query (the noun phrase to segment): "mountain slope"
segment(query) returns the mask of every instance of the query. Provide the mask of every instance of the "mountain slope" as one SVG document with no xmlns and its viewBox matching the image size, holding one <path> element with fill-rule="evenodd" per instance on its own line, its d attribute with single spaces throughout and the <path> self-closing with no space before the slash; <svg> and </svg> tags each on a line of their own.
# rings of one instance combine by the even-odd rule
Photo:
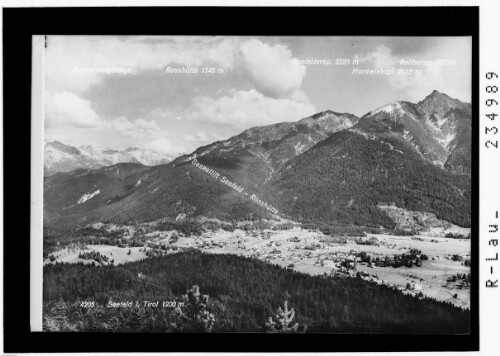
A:
<svg viewBox="0 0 500 356">
<path fill-rule="evenodd" d="M 428 96 L 417 104 L 420 110 L 427 114 L 436 127 L 438 127 L 444 137 L 443 142 L 449 154 L 443 168 L 455 173 L 470 175 L 471 171 L 471 149 L 472 127 L 472 117 L 471 104 L 462 102 L 452 98 L 445 94 L 434 91 Z"/>
<path fill-rule="evenodd" d="M 386 203 L 410 210 L 433 212 L 439 218 L 463 226 L 470 226 L 470 182 L 467 177 L 452 174 L 426 161 L 414 148 L 388 133 L 384 138 L 376 138 L 348 130 L 334 134 L 303 154 L 288 162 L 276 175 L 266 188 L 268 194 L 273 195 L 275 205 L 284 212 L 299 220 L 308 221 L 313 220 L 378 227 L 394 228 L 395 224 L 377 205 Z"/>
<path fill-rule="evenodd" d="M 213 167 L 222 168 L 235 168 L 241 157 L 252 158 L 256 166 L 262 166 L 263 172 L 262 177 L 267 179 L 287 161 L 304 152 L 333 133 L 351 127 L 360 119 L 354 115 L 346 113 L 338 113 L 328 110 L 294 122 L 286 122 L 251 128 L 227 140 L 214 143 L 197 149 L 192 154 L 180 157 L 173 163 L 186 162 L 194 158 L 202 158 Z M 248 162 L 247 166 L 253 165 Z"/>
<path fill-rule="evenodd" d="M 378 208 L 379 204 L 395 205 L 403 209 L 433 213 L 440 219 L 465 227 L 470 226 L 470 126 L 470 105 L 455 101 L 444 94 L 434 92 L 419 103 L 395 102 L 368 113 L 359 119 L 353 115 L 326 111 L 295 122 L 287 122 L 249 129 L 236 136 L 198 148 L 193 153 L 179 157 L 168 164 L 139 171 L 119 180 L 88 183 L 88 176 L 75 177 L 61 172 L 60 182 L 46 181 L 54 185 L 46 193 L 46 223 L 54 227 L 67 227 L 104 220 L 123 223 L 152 221 L 163 218 L 175 219 L 180 216 L 217 218 L 223 220 L 245 220 L 249 218 L 272 218 L 273 214 L 249 198 L 253 193 L 261 200 L 277 208 L 278 216 L 303 221 L 317 220 L 326 223 L 351 223 L 356 225 L 394 227 L 394 222 L 385 212 Z M 192 163 L 196 160 L 200 164 L 220 174 L 217 178 Z M 223 183 L 223 178 L 245 189 L 238 191 Z M 64 207 L 76 204 L 77 208 L 65 209 L 54 203 L 60 199 L 65 202 Z M 85 195 L 86 203 L 75 204 Z"/>
<path fill-rule="evenodd" d="M 471 131 L 471 105 L 464 103 L 436 91 L 433 92 L 417 104 L 406 102 L 395 102 L 384 106 L 368 113 L 361 118 L 358 123 L 351 128 L 355 132 L 362 133 L 381 138 L 392 137 L 411 146 L 426 160 L 455 173 L 470 174 L 470 153 Z"/>
<path fill-rule="evenodd" d="M 198 148 L 192 154 L 179 157 L 167 165 L 158 166 L 118 181 L 114 179 L 112 192 L 107 192 L 110 188 L 107 178 L 100 183 L 92 179 L 90 174 L 76 177 L 70 173 L 60 173 L 61 181 L 58 187 L 45 191 L 47 203 L 45 207 L 48 212 L 44 223 L 53 227 L 69 227 L 91 221 L 110 220 L 125 223 L 131 221 L 149 221 L 166 217 L 174 218 L 180 214 L 191 216 L 203 216 L 228 220 L 251 216 L 262 218 L 269 215 L 265 209 L 248 198 L 254 193 L 262 199 L 262 185 L 272 177 L 274 172 L 290 160 L 338 130 L 348 127 L 357 121 L 357 116 L 326 111 L 301 120 L 297 122 L 287 122 L 249 129 L 240 134 L 229 139 Z M 62 210 L 61 203 L 54 206 L 54 202 L 61 198 L 67 206 L 72 206 L 84 194 L 90 194 L 100 189 L 99 199 L 92 198 L 92 204 L 86 205 L 86 209 L 81 207 Z M 200 163 L 218 172 L 221 176 L 216 179 L 192 164 L 194 158 Z M 224 177 L 245 189 L 242 194 L 220 181 Z M 129 187 L 133 181 L 142 183 L 130 190 Z M 66 191 L 73 186 L 79 186 L 77 190 L 70 192 Z M 54 180 L 47 180 L 46 185 L 56 185 Z M 95 175 L 103 174 L 101 168 Z M 51 195 L 58 195 L 53 200 Z M 65 179 L 72 182 L 66 184 Z"/>
<path fill-rule="evenodd" d="M 388 104 L 366 114 L 352 127 L 332 135 L 289 162 L 277 173 L 266 188 L 267 193 L 274 198 L 274 205 L 297 220 L 316 220 L 392 228 L 395 222 L 377 207 L 381 204 L 393 204 L 403 209 L 433 213 L 439 218 L 466 227 L 470 226 L 470 191 L 471 127 L 471 106 L 436 91 L 433 92 L 417 104 L 402 101 Z"/>
<path fill-rule="evenodd" d="M 140 176 L 147 176 L 147 171 L 151 168 L 139 164 L 131 163 L 122 163 L 113 166 L 96 169 L 79 169 L 66 173 L 58 173 L 44 178 L 44 223 L 50 227 L 53 221 L 56 226 L 61 228 L 79 226 L 86 223 L 87 215 L 95 213 L 100 207 L 109 205 L 129 195 L 140 186 Z"/>
</svg>

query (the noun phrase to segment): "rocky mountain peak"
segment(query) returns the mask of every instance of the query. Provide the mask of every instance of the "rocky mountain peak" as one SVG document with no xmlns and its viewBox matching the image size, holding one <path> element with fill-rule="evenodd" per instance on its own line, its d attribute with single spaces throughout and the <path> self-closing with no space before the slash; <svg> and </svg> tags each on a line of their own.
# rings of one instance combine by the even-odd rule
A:
<svg viewBox="0 0 500 356">
<path fill-rule="evenodd" d="M 315 126 L 319 126 L 328 132 L 334 132 L 345 129 L 352 126 L 357 122 L 359 118 L 353 114 L 345 113 L 341 113 L 335 112 L 331 110 L 325 110 L 327 111 L 320 112 L 309 117 L 304 118 L 298 121 L 299 124 L 304 124 L 310 127 Z"/>
<path fill-rule="evenodd" d="M 441 117 L 446 114 L 449 110 L 454 109 L 459 109 L 467 111 L 470 111 L 470 103 L 469 105 L 436 90 L 433 90 L 432 93 L 427 96 L 421 101 L 417 105 L 420 110 L 424 112 L 427 116 L 437 115 Z"/>
<path fill-rule="evenodd" d="M 79 155 L 82 153 L 77 148 L 70 146 L 56 140 L 49 142 L 45 144 L 46 149 L 50 148 L 50 147 L 61 152 L 74 155 Z"/>
</svg>

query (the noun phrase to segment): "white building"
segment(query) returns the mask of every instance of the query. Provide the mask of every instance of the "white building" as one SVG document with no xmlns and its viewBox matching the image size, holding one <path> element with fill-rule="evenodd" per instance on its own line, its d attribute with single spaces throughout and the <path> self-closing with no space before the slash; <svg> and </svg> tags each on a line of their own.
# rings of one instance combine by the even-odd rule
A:
<svg viewBox="0 0 500 356">
<path fill-rule="evenodd" d="M 411 287 L 412 290 L 418 291 L 423 289 L 423 287 L 422 282 L 412 282 Z"/>
</svg>

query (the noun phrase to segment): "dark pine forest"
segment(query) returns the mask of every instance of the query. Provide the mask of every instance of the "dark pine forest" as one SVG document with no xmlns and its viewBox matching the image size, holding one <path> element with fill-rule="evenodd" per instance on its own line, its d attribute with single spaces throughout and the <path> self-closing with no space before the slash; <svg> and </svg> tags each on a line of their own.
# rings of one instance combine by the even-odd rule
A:
<svg viewBox="0 0 500 356">
<path fill-rule="evenodd" d="M 181 327 L 175 308 L 106 308 L 107 302 L 136 301 L 180 301 L 182 296 L 194 285 L 199 285 L 201 293 L 210 296 L 206 308 L 216 318 L 212 332 L 265 332 L 265 322 L 286 301 L 295 311 L 295 321 L 302 327 L 307 325 L 307 332 L 320 333 L 336 333 L 453 334 L 469 332 L 469 311 L 459 309 L 448 303 L 438 302 L 425 298 L 421 300 L 401 293 L 386 286 L 378 286 L 356 278 L 336 279 L 324 276 L 309 276 L 254 259 L 227 254 L 212 255 L 194 251 L 189 251 L 161 257 L 156 257 L 119 266 L 99 266 L 79 264 L 57 264 L 44 266 L 43 296 L 44 300 L 44 329 L 52 331 L 124 331 L 179 332 Z M 94 307 L 82 307 L 82 302 L 94 302 Z"/>
</svg>

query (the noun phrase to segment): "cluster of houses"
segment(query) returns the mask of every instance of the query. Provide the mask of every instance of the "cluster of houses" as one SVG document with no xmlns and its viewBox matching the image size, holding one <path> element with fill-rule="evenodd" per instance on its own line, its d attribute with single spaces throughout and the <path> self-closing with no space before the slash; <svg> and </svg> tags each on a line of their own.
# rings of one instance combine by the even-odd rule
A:
<svg viewBox="0 0 500 356">
<path fill-rule="evenodd" d="M 149 232 L 145 234 L 145 237 L 156 240 L 161 240 L 169 238 L 171 232 L 165 231 L 152 231 L 154 232 Z"/>
<path fill-rule="evenodd" d="M 462 262 L 468 259 L 470 259 L 470 254 L 455 254 L 453 255 L 448 255 L 444 256 L 444 258 L 449 260 Z"/>
<path fill-rule="evenodd" d="M 465 274 L 456 273 L 458 274 L 447 277 L 444 287 L 461 289 L 470 287 L 470 285 L 471 279 L 470 274 Z"/>
<path fill-rule="evenodd" d="M 229 239 L 209 239 L 213 236 L 205 236 L 194 239 L 188 243 L 194 247 L 207 250 L 228 247 L 247 250 L 246 255 L 270 262 L 277 261 L 284 263 L 287 268 L 292 269 L 299 263 L 307 259 L 315 259 L 314 265 L 330 269 L 330 276 L 338 278 L 360 278 L 366 281 L 397 289 L 406 294 L 422 297 L 423 283 L 417 278 L 413 278 L 404 286 L 399 286 L 395 284 L 390 284 L 380 279 L 375 275 L 363 270 L 358 270 L 358 265 L 364 265 L 368 267 L 379 266 L 383 267 L 390 266 L 397 267 L 401 265 L 421 265 L 421 252 L 404 245 L 403 249 L 409 250 L 409 253 L 397 254 L 373 258 L 365 253 L 352 250 L 348 252 L 334 251 L 324 251 L 330 245 L 326 242 L 320 243 L 317 239 L 301 238 L 294 236 L 285 240 L 294 244 L 284 249 L 284 241 L 268 241 L 257 247 L 249 247 L 244 244 L 252 238 L 270 240 L 273 233 L 268 231 L 246 231 L 244 236 L 237 235 Z M 169 251 L 175 246 L 168 243 L 168 237 L 164 231 L 152 234 L 148 234 L 151 239 L 146 244 L 152 250 L 149 255 L 155 255 Z M 467 279 L 457 279 L 454 283 L 463 287 L 467 285 Z M 391 248 L 395 248 L 396 244 L 390 244 L 382 240 L 375 243 Z M 445 258 L 460 260 L 466 259 L 465 255 L 459 257 L 451 255 Z M 346 239 L 346 244 L 356 244 L 360 239 Z"/>
<path fill-rule="evenodd" d="M 217 244 L 213 241 L 207 242 L 209 241 L 196 241 L 195 244 L 196 247 L 202 249 L 211 249 L 217 247 L 219 247 L 219 245 L 218 243 L 216 247 L 215 244 Z"/>
<path fill-rule="evenodd" d="M 260 237 L 265 240 L 269 240 L 271 237 L 271 232 L 269 231 L 260 231 L 260 235 L 258 231 L 247 231 L 245 232 L 246 236 L 250 236 L 254 238 L 258 238 Z"/>
<path fill-rule="evenodd" d="M 380 240 L 380 245 L 382 245 L 386 247 L 387 248 L 391 249 L 395 249 L 397 247 L 396 244 L 390 243 L 384 240 L 382 240 L 381 242 Z"/>
<path fill-rule="evenodd" d="M 314 265 L 336 269 L 355 270 L 357 263 L 362 262 L 361 258 L 355 255 L 354 251 L 347 252 L 337 252 L 326 254 L 322 254 L 318 256 L 316 261 Z"/>
<path fill-rule="evenodd" d="M 408 290 L 415 291 L 419 291 L 423 290 L 423 282 L 422 280 L 414 281 L 416 280 L 411 280 L 411 282 L 408 282 L 406 288 Z"/>
<path fill-rule="evenodd" d="M 389 284 L 370 272 L 366 267 L 380 266 L 378 267 L 420 266 L 426 256 L 408 246 L 399 246 L 383 239 L 366 239 L 343 236 L 342 242 L 330 240 L 336 236 L 310 234 L 290 237 L 286 240 L 276 241 L 271 237 L 277 232 L 261 230 L 253 230 L 230 234 L 230 238 L 214 233 L 205 233 L 201 236 L 182 240 L 178 243 L 172 243 L 172 231 L 124 231 L 124 237 L 143 237 L 140 242 L 144 241 L 144 251 L 149 256 L 154 256 L 181 251 L 185 248 L 193 247 L 205 250 L 226 248 L 242 250 L 247 250 L 243 254 L 270 262 L 276 261 L 292 270 L 297 264 L 306 261 L 313 261 L 314 266 L 326 268 L 331 271 L 330 276 L 341 278 L 360 278 L 366 281 L 390 287 L 399 290 L 403 293 L 422 298 L 423 281 L 416 278 L 408 278 L 406 285 Z M 348 252 L 334 251 L 339 242 L 343 245 L 360 245 L 371 244 L 393 249 L 405 250 L 397 254 L 373 257 L 361 252 L 352 250 Z M 446 287 L 460 289 L 469 287 L 470 279 L 457 276 L 446 281 Z M 464 263 L 471 260 L 469 254 L 452 254 L 435 257 Z M 413 236 L 413 240 L 423 240 L 422 238 Z M 358 270 L 360 265 L 366 266 L 362 270 Z M 247 245 L 249 241 L 256 246 Z"/>
</svg>

